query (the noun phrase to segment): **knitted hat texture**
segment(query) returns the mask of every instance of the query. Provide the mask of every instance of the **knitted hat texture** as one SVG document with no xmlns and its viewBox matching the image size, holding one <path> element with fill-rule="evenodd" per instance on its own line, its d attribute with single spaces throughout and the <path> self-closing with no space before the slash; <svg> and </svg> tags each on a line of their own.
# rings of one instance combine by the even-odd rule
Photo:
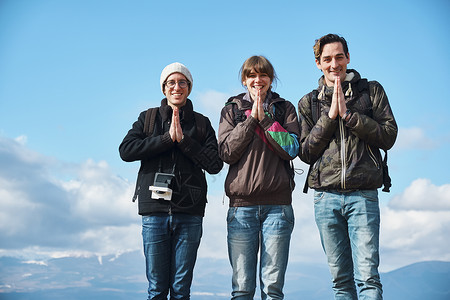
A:
<svg viewBox="0 0 450 300">
<path fill-rule="evenodd" d="M 161 74 L 160 81 L 161 88 L 163 93 L 164 93 L 164 88 L 163 86 L 165 82 L 170 75 L 174 73 L 179 73 L 183 74 L 190 83 L 189 88 L 189 93 L 191 92 L 193 84 L 193 80 L 192 76 L 190 72 L 186 66 L 178 62 L 176 62 L 166 66 L 163 70 Z"/>
</svg>

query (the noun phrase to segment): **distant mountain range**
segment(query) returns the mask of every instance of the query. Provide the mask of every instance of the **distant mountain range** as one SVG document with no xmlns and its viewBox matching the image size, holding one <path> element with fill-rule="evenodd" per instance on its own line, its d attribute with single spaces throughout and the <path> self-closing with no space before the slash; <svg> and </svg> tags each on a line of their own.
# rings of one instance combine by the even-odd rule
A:
<svg viewBox="0 0 450 300">
<path fill-rule="evenodd" d="M 116 258 L 111 256 L 100 258 L 65 258 L 53 259 L 45 263 L 41 262 L 25 262 L 15 258 L 4 257 L 0 258 L 0 300 L 23 300 L 27 299 L 40 300 L 123 300 L 146 299 L 146 287 L 145 268 L 142 254 L 138 251 L 124 254 Z M 381 274 L 384 291 L 384 298 L 388 300 L 450 300 L 450 262 L 429 261 L 414 264 L 389 272 Z M 327 267 L 300 263 L 289 263 L 285 287 L 285 300 L 328 300 L 333 299 L 330 277 Z M 222 300 L 230 298 L 231 276 L 231 270 L 227 260 L 198 259 L 196 267 L 191 299 L 196 300 Z"/>
</svg>

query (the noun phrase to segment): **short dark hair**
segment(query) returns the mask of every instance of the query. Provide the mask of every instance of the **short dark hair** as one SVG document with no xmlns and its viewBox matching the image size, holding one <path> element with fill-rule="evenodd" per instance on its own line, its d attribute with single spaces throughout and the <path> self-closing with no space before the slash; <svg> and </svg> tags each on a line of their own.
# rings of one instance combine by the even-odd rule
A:
<svg viewBox="0 0 450 300">
<path fill-rule="evenodd" d="M 336 34 L 331 34 L 331 33 L 321 37 L 315 41 L 313 48 L 316 61 L 317 59 L 320 63 L 320 59 L 323 49 L 323 47 L 327 44 L 336 42 L 340 42 L 342 44 L 345 55 L 348 59 L 348 46 L 346 40 L 342 37 Z"/>
<path fill-rule="evenodd" d="M 253 70 L 258 73 L 264 73 L 268 75 L 272 82 L 276 81 L 277 77 L 274 68 L 270 62 L 266 57 L 260 55 L 258 56 L 253 56 L 247 59 L 243 64 L 240 70 L 241 85 L 246 79 Z"/>
</svg>

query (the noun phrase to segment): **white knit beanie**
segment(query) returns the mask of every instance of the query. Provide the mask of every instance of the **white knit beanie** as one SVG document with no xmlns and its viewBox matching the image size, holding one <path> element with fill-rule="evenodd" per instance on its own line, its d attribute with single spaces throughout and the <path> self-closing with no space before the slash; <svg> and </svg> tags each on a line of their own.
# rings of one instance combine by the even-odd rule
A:
<svg viewBox="0 0 450 300">
<path fill-rule="evenodd" d="M 192 76 L 190 72 L 185 65 L 181 64 L 181 63 L 176 62 L 166 66 L 163 70 L 161 74 L 160 81 L 161 89 L 164 94 L 164 90 L 163 86 L 166 80 L 171 74 L 175 73 L 179 73 L 183 74 L 190 83 L 189 86 L 189 93 L 191 92 L 193 84 L 193 80 Z"/>
</svg>

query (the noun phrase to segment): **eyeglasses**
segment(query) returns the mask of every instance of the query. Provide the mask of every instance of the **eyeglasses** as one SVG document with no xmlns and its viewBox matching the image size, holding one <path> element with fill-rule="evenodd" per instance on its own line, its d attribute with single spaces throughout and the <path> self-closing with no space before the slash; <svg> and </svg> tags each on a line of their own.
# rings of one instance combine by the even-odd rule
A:
<svg viewBox="0 0 450 300">
<path fill-rule="evenodd" d="M 168 88 L 174 88 L 177 83 L 180 88 L 186 88 L 189 84 L 189 82 L 185 80 L 181 80 L 177 82 L 173 80 L 171 80 L 166 82 L 165 81 L 165 86 L 166 84 Z"/>
</svg>

